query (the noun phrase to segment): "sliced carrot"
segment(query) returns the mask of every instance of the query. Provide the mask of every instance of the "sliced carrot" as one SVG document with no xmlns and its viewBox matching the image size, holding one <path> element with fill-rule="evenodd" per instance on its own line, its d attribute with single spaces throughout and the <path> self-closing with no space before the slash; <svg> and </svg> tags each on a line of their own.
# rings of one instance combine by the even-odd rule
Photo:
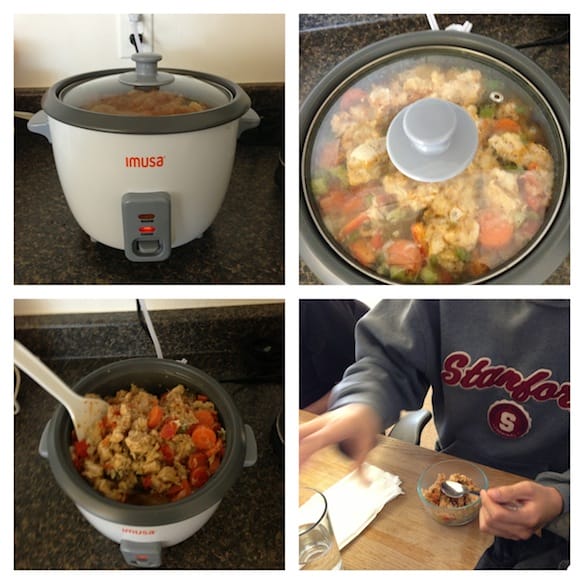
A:
<svg viewBox="0 0 584 584">
<path fill-rule="evenodd" d="M 510 118 L 503 118 L 495 120 L 493 128 L 495 132 L 513 132 L 518 133 L 522 130 L 518 122 Z"/>
<path fill-rule="evenodd" d="M 349 196 L 345 198 L 342 207 L 342 212 L 348 216 L 352 216 L 357 214 L 364 210 L 365 206 L 365 201 L 362 197 L 354 196 Z"/>
<path fill-rule="evenodd" d="M 501 213 L 491 209 L 486 209 L 480 213 L 478 218 L 479 224 L 479 242 L 485 247 L 498 249 L 504 247 L 510 243 L 513 237 L 514 231 L 513 224 L 505 217 Z"/>
<path fill-rule="evenodd" d="M 416 222 L 411 225 L 411 230 L 412 236 L 414 240 L 418 245 L 422 245 L 425 240 L 425 228 L 423 222 Z"/>
<path fill-rule="evenodd" d="M 418 273 L 422 267 L 423 257 L 418 245 L 412 241 L 407 239 L 399 239 L 392 243 L 386 250 L 386 260 L 388 265 L 401 267 L 412 273 Z"/>
<path fill-rule="evenodd" d="M 204 450 L 208 450 L 213 447 L 216 443 L 217 439 L 216 435 L 214 431 L 208 427 L 203 425 L 197 425 L 194 429 L 191 435 L 193 442 L 197 449 Z"/>
<path fill-rule="evenodd" d="M 368 213 L 363 212 L 353 218 L 344 225 L 339 232 L 339 239 L 343 239 L 358 229 L 363 223 L 369 219 Z"/>
<path fill-rule="evenodd" d="M 216 420 L 216 417 L 214 413 L 208 410 L 196 410 L 194 413 L 199 423 L 209 427 L 213 426 Z"/>
<path fill-rule="evenodd" d="M 366 266 L 370 266 L 375 263 L 376 255 L 375 251 L 373 248 L 369 239 L 359 238 L 349 244 L 349 249 L 353 257 L 359 261 L 362 264 Z"/>
<path fill-rule="evenodd" d="M 327 195 L 319 199 L 318 203 L 323 213 L 327 215 L 341 212 L 344 205 L 346 201 L 346 195 L 342 191 L 338 190 L 331 190 Z"/>
<path fill-rule="evenodd" d="M 164 414 L 163 409 L 158 405 L 154 405 L 150 411 L 147 423 L 149 428 L 154 428 L 158 426 L 161 422 L 163 418 Z"/>
</svg>

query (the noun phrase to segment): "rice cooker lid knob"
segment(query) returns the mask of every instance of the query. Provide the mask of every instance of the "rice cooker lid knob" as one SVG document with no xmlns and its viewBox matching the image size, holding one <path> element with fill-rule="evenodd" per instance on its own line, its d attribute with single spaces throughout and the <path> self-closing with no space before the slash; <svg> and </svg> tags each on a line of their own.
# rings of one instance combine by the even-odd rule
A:
<svg viewBox="0 0 584 584">
<path fill-rule="evenodd" d="M 130 57 L 136 64 L 135 70 L 127 73 L 121 74 L 119 77 L 120 82 L 137 88 L 141 87 L 148 88 L 158 87 L 172 83 L 174 80 L 174 75 L 167 73 L 158 71 L 157 63 L 163 58 L 159 53 L 135 53 Z"/>
</svg>

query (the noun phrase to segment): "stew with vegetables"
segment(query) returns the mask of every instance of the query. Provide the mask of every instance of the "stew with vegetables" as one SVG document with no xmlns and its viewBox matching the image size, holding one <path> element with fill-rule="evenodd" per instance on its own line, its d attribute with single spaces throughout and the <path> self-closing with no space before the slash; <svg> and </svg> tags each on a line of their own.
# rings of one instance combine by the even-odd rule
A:
<svg viewBox="0 0 584 584">
<path fill-rule="evenodd" d="M 107 415 L 91 428 L 86 439 L 79 441 L 74 437 L 71 449 L 72 462 L 85 479 L 100 493 L 111 499 L 134 504 L 156 504 L 172 502 L 188 496 L 206 484 L 219 467 L 225 453 L 226 435 L 215 406 L 206 395 L 189 393 L 181 384 L 159 397 L 132 384 L 131 389 L 118 391 L 114 397 L 106 398 L 109 404 Z"/>
<path fill-rule="evenodd" d="M 323 118 L 309 155 L 309 189 L 312 208 L 330 238 L 361 267 L 374 274 L 399 283 L 464 283 L 483 277 L 521 251 L 540 229 L 552 197 L 554 178 L 554 162 L 533 105 L 498 79 L 491 79 L 481 68 L 468 69 L 425 62 L 410 66 L 395 74 L 366 79 L 345 91 Z M 457 177 L 438 183 L 416 182 L 394 168 L 386 150 L 386 132 L 393 118 L 406 106 L 425 96 L 448 100 L 464 108 L 475 122 L 480 141 L 472 163 Z"/>
<path fill-rule="evenodd" d="M 104 114 L 146 116 L 174 115 L 195 113 L 209 109 L 208 105 L 188 98 L 181 95 L 156 89 L 150 90 L 140 90 L 136 89 L 123 94 L 107 96 L 86 105 L 83 109 Z"/>
</svg>

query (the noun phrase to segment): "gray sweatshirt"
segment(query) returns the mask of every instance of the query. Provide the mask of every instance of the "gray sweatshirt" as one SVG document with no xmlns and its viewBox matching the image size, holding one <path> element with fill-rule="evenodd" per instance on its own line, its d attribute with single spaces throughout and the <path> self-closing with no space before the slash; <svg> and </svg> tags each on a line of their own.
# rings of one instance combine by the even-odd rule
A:
<svg viewBox="0 0 584 584">
<path fill-rule="evenodd" d="M 411 301 L 389 300 L 381 302 L 360 321 L 356 328 L 356 362 L 347 369 L 343 378 L 333 389 L 331 409 L 353 402 L 368 403 L 379 413 L 386 428 L 396 422 L 401 411 L 421 408 L 429 387 L 433 388 L 433 412 L 441 451 L 534 479 L 557 488 L 564 499 L 564 512 L 569 512 L 570 361 L 569 357 L 570 319 L 569 300 L 417 300 Z"/>
</svg>

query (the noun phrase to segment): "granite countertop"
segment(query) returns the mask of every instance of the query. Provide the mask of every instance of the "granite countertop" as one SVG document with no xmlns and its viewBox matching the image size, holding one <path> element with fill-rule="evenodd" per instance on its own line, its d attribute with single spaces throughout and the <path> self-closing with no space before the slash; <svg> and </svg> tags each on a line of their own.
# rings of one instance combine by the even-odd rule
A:
<svg viewBox="0 0 584 584">
<path fill-rule="evenodd" d="M 248 91 L 254 108 L 263 120 L 258 128 L 244 132 L 238 142 L 234 166 L 225 200 L 215 220 L 202 237 L 172 250 L 170 258 L 162 262 L 134 263 L 125 258 L 124 252 L 92 241 L 81 229 L 70 212 L 58 179 L 51 147 L 46 138 L 28 131 L 24 120 L 15 119 L 14 216 L 14 284 L 282 284 L 284 280 L 284 216 L 280 154 L 282 141 L 283 87 L 270 87 Z M 40 96 L 17 92 L 15 110 L 35 112 L 40 108 Z"/>
<path fill-rule="evenodd" d="M 356 51 L 374 42 L 402 33 L 430 29 L 425 15 L 346 15 L 324 14 L 320 15 L 300 15 L 300 90 L 299 95 L 301 103 L 322 77 L 335 66 Z M 473 24 L 472 32 L 493 38 L 510 46 L 556 36 L 566 28 L 567 16 L 541 15 L 531 15 L 511 16 L 503 14 L 489 15 L 470 14 L 466 15 L 435 15 L 441 29 L 453 23 L 463 23 L 467 20 Z M 547 72 L 569 99 L 570 85 L 569 42 L 520 49 L 522 53 L 532 59 Z M 544 284 L 570 284 L 570 261 L 568 256 Z M 323 284 L 306 263 L 300 258 L 299 267 L 299 280 L 301 284 Z M 516 19 L 511 26 L 510 19 Z"/>
<path fill-rule="evenodd" d="M 224 496 L 217 510 L 200 530 L 182 543 L 162 550 L 162 569 L 284 569 L 284 466 L 282 449 L 274 437 L 274 424 L 283 407 L 281 364 L 277 359 L 267 365 L 250 367 L 237 349 L 248 334 L 274 341 L 282 335 L 282 306 L 268 306 L 259 308 L 203 311 L 193 318 L 181 311 L 161 315 L 150 313 L 167 359 L 183 359 L 220 381 L 233 400 L 244 422 L 253 429 L 258 448 L 256 465 L 243 469 L 236 483 Z M 89 524 L 58 485 L 46 460 L 39 455 L 38 448 L 42 432 L 58 403 L 23 373 L 17 400 L 20 410 L 14 417 L 14 568 L 18 570 L 53 569 L 130 569 L 123 559 L 118 544 L 105 537 Z M 123 356 L 155 356 L 145 332 L 135 328 L 133 314 L 85 316 L 82 323 L 74 314 L 63 317 L 20 317 L 15 320 L 15 336 L 36 353 L 66 382 L 71 384 L 101 366 L 123 358 L 115 355 L 121 349 L 109 340 L 115 332 L 128 335 L 128 350 Z M 181 351 L 191 346 L 191 355 Z M 108 353 L 108 357 L 97 357 L 101 353 Z"/>
</svg>

